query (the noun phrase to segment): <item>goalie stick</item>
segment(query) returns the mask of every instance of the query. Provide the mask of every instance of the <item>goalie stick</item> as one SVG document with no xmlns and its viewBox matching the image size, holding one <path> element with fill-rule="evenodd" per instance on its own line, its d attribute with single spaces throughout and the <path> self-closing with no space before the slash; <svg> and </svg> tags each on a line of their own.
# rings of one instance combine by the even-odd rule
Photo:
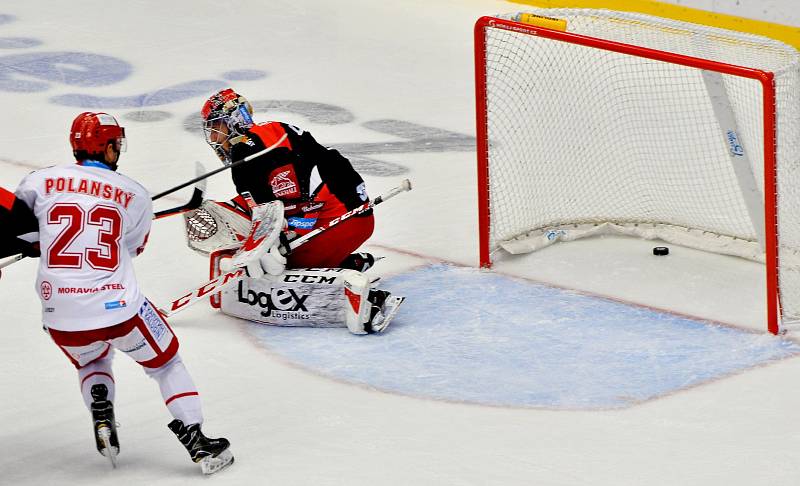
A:
<svg viewBox="0 0 800 486">
<path fill-rule="evenodd" d="M 409 180 L 405 178 L 400 185 L 383 194 L 378 196 L 374 199 L 352 210 L 345 213 L 341 216 L 332 220 L 326 224 L 308 233 L 289 242 L 289 250 L 294 250 L 319 234 L 329 229 L 339 223 L 357 214 L 362 213 L 402 192 L 411 190 L 411 184 Z M 285 255 L 290 252 L 280 252 Z"/>
<path fill-rule="evenodd" d="M 196 178 L 189 182 L 197 181 L 192 196 L 188 202 L 179 206 L 155 212 L 153 219 L 156 220 L 170 216 L 183 213 L 200 207 L 202 203 L 206 187 L 206 181 L 204 176 L 205 172 L 205 167 L 199 161 L 195 161 L 195 168 Z M 0 269 L 15 263 L 25 258 L 24 254 L 19 254 L 8 258 L 0 262 Z M 187 184 L 180 187 L 185 187 Z"/>
<path fill-rule="evenodd" d="M 238 281 L 240 277 L 246 276 L 245 268 L 235 268 L 208 281 L 170 302 L 168 307 L 163 307 L 158 309 L 164 316 L 169 317 L 195 303 L 222 290 L 228 286 Z M 289 247 L 291 251 L 301 246 L 310 240 L 341 222 L 353 216 L 364 212 L 403 192 L 409 191 L 412 187 L 409 180 L 405 178 L 400 185 L 350 211 L 301 237 L 295 239 L 289 242 Z"/>
<path fill-rule="evenodd" d="M 178 214 L 199 208 L 203 201 L 203 196 L 205 192 L 207 182 L 205 178 L 200 178 L 206 174 L 205 168 L 199 161 L 195 161 L 195 171 L 196 177 L 192 180 L 197 180 L 193 193 L 190 199 L 186 204 L 172 208 L 159 211 L 154 213 L 154 219 L 159 219 Z M 151 199 L 156 201 L 156 196 Z"/>
</svg>

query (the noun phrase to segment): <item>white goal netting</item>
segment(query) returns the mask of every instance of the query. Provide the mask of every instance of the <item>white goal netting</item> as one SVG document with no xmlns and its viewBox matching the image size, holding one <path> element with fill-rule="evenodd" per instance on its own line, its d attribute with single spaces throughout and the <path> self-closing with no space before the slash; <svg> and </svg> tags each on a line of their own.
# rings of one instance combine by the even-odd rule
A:
<svg viewBox="0 0 800 486">
<path fill-rule="evenodd" d="M 566 20 L 567 32 L 775 73 L 777 231 L 764 231 L 765 151 L 764 89 L 758 80 L 677 63 L 676 59 L 655 60 L 489 26 L 485 30 L 486 123 L 489 227 L 481 229 L 488 232 L 489 252 L 501 249 L 514 253 L 531 251 L 554 242 L 610 231 L 663 240 L 700 249 L 765 261 L 765 245 L 777 234 L 781 296 L 785 317 L 800 318 L 800 57 L 794 48 L 767 38 L 637 14 L 586 9 L 540 9 L 532 13 Z M 500 18 L 517 19 L 517 13 Z"/>
</svg>

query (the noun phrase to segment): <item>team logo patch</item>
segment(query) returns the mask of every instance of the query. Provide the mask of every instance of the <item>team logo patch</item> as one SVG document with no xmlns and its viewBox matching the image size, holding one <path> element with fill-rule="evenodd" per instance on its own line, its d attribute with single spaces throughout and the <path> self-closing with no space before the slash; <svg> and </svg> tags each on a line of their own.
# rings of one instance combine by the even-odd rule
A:
<svg viewBox="0 0 800 486">
<path fill-rule="evenodd" d="M 98 341 L 87 346 L 74 347 L 66 348 L 73 359 L 81 363 L 82 358 L 90 357 L 94 357 L 104 350 L 107 345 L 108 344 L 102 341 Z"/>
<path fill-rule="evenodd" d="M 325 202 L 312 202 L 300 208 L 303 213 L 307 213 L 316 211 L 320 209 L 324 206 Z M 289 207 L 285 207 L 286 210 Z"/>
<path fill-rule="evenodd" d="M 150 330 L 153 337 L 158 340 L 164 335 L 167 329 L 165 324 L 154 308 L 152 308 L 146 300 L 139 309 L 138 313 L 143 322 L 147 325 Z"/>
<path fill-rule="evenodd" d="M 40 293 L 42 297 L 44 300 L 48 300 L 51 298 L 52 294 L 52 285 L 47 281 L 42 281 L 41 285 L 40 286 Z"/>
<path fill-rule="evenodd" d="M 287 219 L 288 226 L 299 229 L 312 229 L 317 221 L 317 218 L 307 218 L 291 217 Z"/>
<path fill-rule="evenodd" d="M 123 308 L 127 305 L 125 300 L 118 300 L 120 301 L 116 301 L 108 302 L 104 303 L 105 309 L 108 310 Z"/>
<path fill-rule="evenodd" d="M 146 340 L 142 339 L 134 345 L 128 348 L 124 349 L 119 349 L 123 352 L 126 353 L 130 353 L 136 351 L 143 348 L 148 344 Z"/>
<path fill-rule="evenodd" d="M 286 165 L 272 172 L 269 178 L 269 182 L 273 193 L 276 197 L 290 196 L 295 197 L 299 195 L 299 187 L 294 169 L 291 165 Z"/>
</svg>

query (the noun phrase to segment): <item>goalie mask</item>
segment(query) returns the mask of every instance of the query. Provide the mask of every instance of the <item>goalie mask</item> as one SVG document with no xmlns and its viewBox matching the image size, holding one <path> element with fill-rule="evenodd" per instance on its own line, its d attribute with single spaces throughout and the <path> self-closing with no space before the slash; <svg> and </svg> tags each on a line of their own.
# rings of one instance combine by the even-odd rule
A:
<svg viewBox="0 0 800 486">
<path fill-rule="evenodd" d="M 212 148 L 223 163 L 227 166 L 232 162 L 230 158 L 230 148 L 232 144 L 237 143 L 254 123 L 252 119 L 253 109 L 248 100 L 228 87 L 211 96 L 204 105 L 201 111 L 203 122 L 203 130 L 206 141 Z"/>
</svg>

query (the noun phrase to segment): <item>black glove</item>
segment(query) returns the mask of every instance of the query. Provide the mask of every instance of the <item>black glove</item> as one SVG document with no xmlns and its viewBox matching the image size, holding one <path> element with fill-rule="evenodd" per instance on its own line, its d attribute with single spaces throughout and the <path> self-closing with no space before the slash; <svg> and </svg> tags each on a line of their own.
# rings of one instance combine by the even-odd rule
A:
<svg viewBox="0 0 800 486">
<path fill-rule="evenodd" d="M 31 243 L 20 240 L 23 244 L 20 251 L 24 256 L 32 258 L 40 258 L 41 254 L 39 242 L 35 242 Z"/>
<path fill-rule="evenodd" d="M 0 258 L 15 255 L 20 253 L 27 257 L 33 257 L 35 258 L 40 256 L 39 242 L 30 243 L 16 237 L 4 238 L 0 239 Z"/>
</svg>

